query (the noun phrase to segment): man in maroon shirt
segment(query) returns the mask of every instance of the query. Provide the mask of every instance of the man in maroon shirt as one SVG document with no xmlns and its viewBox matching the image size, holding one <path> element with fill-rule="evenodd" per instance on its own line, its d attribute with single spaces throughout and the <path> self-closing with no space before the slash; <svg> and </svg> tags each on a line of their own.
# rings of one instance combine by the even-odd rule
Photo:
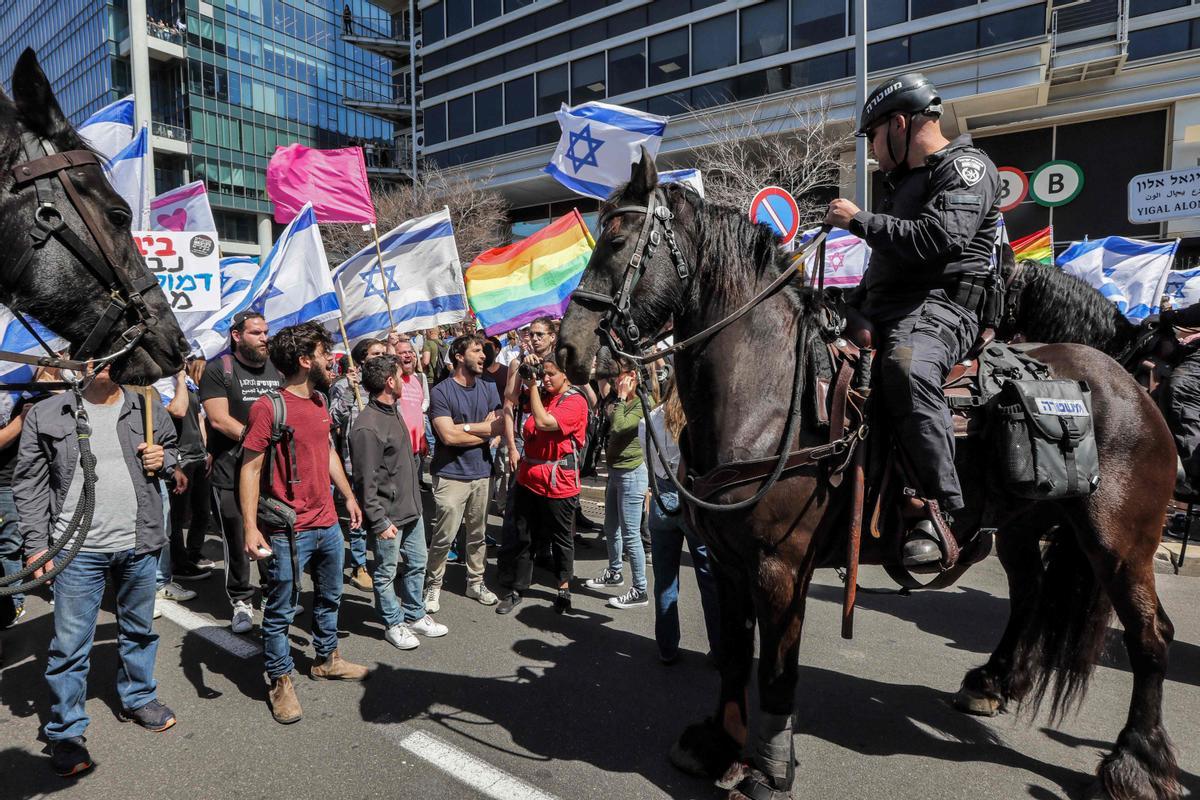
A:
<svg viewBox="0 0 1200 800">
<path fill-rule="evenodd" d="M 313 566 L 314 586 L 313 641 L 317 659 L 309 674 L 316 679 L 363 680 L 368 668 L 342 660 L 338 651 L 337 626 L 342 590 L 343 542 L 330 483 L 343 495 L 352 528 L 362 528 L 362 515 L 330 436 L 330 417 L 321 393 L 330 389 L 333 341 L 318 323 L 305 323 L 280 330 L 270 341 L 270 359 L 284 377 L 279 393 L 286 408 L 286 433 L 281 441 L 271 444 L 274 411 L 272 395 L 261 396 L 250 409 L 239 481 L 240 501 L 245 524 L 245 549 L 251 560 L 271 559 L 262 628 L 266 672 L 271 682 L 270 699 L 273 717 L 282 724 L 297 722 L 302 713 L 292 679 L 293 665 L 288 634 L 294 614 L 294 592 L 307 564 Z M 258 515 L 260 493 L 285 503 L 296 515 L 294 534 L 269 527 Z M 274 449 L 268 476 L 263 473 L 268 448 Z"/>
</svg>

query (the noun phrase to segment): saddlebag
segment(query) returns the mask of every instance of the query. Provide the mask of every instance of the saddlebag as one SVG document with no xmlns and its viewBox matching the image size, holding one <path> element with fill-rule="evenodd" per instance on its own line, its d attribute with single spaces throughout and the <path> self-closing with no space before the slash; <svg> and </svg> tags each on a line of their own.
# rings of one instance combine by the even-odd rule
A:
<svg viewBox="0 0 1200 800">
<path fill-rule="evenodd" d="M 1098 487 L 1100 473 L 1092 420 L 1090 389 L 1085 382 L 1062 380 L 1007 380 L 994 400 L 993 435 L 999 479 L 1010 492 L 1022 498 L 1038 500 L 1051 500 L 1087 496 Z"/>
</svg>

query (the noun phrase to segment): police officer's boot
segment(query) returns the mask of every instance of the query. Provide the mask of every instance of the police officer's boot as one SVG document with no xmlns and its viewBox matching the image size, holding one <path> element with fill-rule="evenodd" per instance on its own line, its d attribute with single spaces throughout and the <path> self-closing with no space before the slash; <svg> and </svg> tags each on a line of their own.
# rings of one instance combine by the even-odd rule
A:
<svg viewBox="0 0 1200 800">
<path fill-rule="evenodd" d="M 902 549 L 902 565 L 907 568 L 916 568 L 927 567 L 935 564 L 941 560 L 942 554 L 940 539 L 932 522 L 926 518 L 918 521 L 908 529 Z"/>
</svg>

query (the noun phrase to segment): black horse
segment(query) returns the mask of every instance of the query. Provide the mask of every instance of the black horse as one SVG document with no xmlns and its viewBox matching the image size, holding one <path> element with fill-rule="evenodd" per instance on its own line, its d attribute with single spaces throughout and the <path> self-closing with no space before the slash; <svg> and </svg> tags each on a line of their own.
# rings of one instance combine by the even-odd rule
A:
<svg viewBox="0 0 1200 800">
<path fill-rule="evenodd" d="M 1175 799 L 1180 793 L 1175 758 L 1161 719 L 1162 685 L 1173 628 L 1155 592 L 1153 559 L 1175 476 L 1169 431 L 1148 397 L 1112 358 L 1078 345 L 1049 345 L 1031 351 L 1058 377 L 1090 383 L 1102 477 L 1098 491 L 1083 500 L 1036 503 L 1006 496 L 990 485 L 986 459 L 969 459 L 961 466 L 970 512 L 983 516 L 984 505 L 999 529 L 996 548 L 1010 582 L 1010 620 L 987 664 L 968 672 L 956 700 L 964 710 L 992 715 L 1009 703 L 1035 708 L 1045 698 L 1058 716 L 1082 699 L 1114 609 L 1122 623 L 1135 681 L 1129 716 L 1113 750 L 1101 763 L 1096 793 L 1111 798 Z M 793 730 L 800 638 L 807 592 L 814 567 L 838 564 L 844 528 L 820 524 L 826 510 L 843 507 L 822 466 L 810 466 L 785 475 L 759 503 L 737 513 L 707 510 L 689 502 L 686 511 L 715 556 L 721 607 L 720 691 L 715 715 L 686 729 L 670 754 L 678 767 L 715 777 L 733 800 L 790 798 L 794 771 Z M 661 246 L 647 261 L 629 295 L 628 315 L 641 335 L 653 335 L 672 319 L 677 342 L 702 331 L 741 307 L 789 266 L 768 229 L 748 223 L 742 211 L 707 204 L 694 193 L 675 185 L 658 186 L 654 163 L 644 155 L 628 183 L 601 208 L 603 224 L 594 253 L 561 325 L 558 356 L 573 382 L 586 381 L 594 360 L 606 360 L 595 331 L 612 313 L 596 298 L 616 298 L 631 271 L 626 268 L 645 240 L 640 236 L 650 200 L 669 209 L 676 234 L 672 247 Z M 797 342 L 818 338 L 821 316 L 816 292 L 794 285 L 768 298 L 714 336 L 676 355 L 676 375 L 688 422 L 682 446 L 687 474 L 702 476 L 732 462 L 769 457 L 783 449 L 819 445 L 827 439 L 808 419 L 793 441 L 782 441 L 799 358 Z M 747 705 L 756 624 L 759 630 L 759 716 L 751 739 Z M 718 491 L 707 499 L 723 504 L 748 499 L 763 485 L 756 482 Z M 864 536 L 863 562 L 879 562 L 883 554 Z M 744 748 L 749 749 L 749 765 L 737 761 Z"/>
<path fill-rule="evenodd" d="M 12 78 L 13 100 L 0 93 L 0 301 L 14 311 L 30 315 L 70 342 L 73 353 L 87 348 L 89 357 L 104 356 L 122 349 L 134 337 L 120 338 L 129 330 L 144 330 L 131 349 L 111 364 L 113 378 L 123 383 L 147 384 L 181 369 L 188 346 L 163 293 L 136 250 L 131 234 L 131 213 L 128 204 L 116 194 L 84 141 L 65 118 L 32 49 L 19 56 Z M 70 158 L 73 153 L 82 153 L 70 167 L 49 173 L 44 180 L 33 180 L 21 170 L 54 153 Z M 61 222 L 63 236 L 46 233 Z M 106 334 L 102 322 L 107 312 L 111 317 Z"/>
</svg>

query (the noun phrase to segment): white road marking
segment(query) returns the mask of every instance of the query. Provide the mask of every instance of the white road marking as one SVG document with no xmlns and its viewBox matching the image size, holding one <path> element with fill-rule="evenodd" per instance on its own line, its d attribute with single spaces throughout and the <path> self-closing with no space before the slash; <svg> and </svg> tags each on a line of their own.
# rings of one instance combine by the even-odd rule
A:
<svg viewBox="0 0 1200 800">
<path fill-rule="evenodd" d="M 159 599 L 158 606 L 163 616 L 186 630 L 196 633 L 210 643 L 235 656 L 246 659 L 261 656 L 262 652 L 261 645 L 242 638 L 235 634 L 224 625 L 188 610 L 175 601 Z"/>
<path fill-rule="evenodd" d="M 404 749 L 428 762 L 458 781 L 495 800 L 559 800 L 555 796 L 540 790 L 433 735 L 421 731 L 409 732 L 403 726 L 389 725 L 385 727 L 385 733 Z"/>
</svg>

